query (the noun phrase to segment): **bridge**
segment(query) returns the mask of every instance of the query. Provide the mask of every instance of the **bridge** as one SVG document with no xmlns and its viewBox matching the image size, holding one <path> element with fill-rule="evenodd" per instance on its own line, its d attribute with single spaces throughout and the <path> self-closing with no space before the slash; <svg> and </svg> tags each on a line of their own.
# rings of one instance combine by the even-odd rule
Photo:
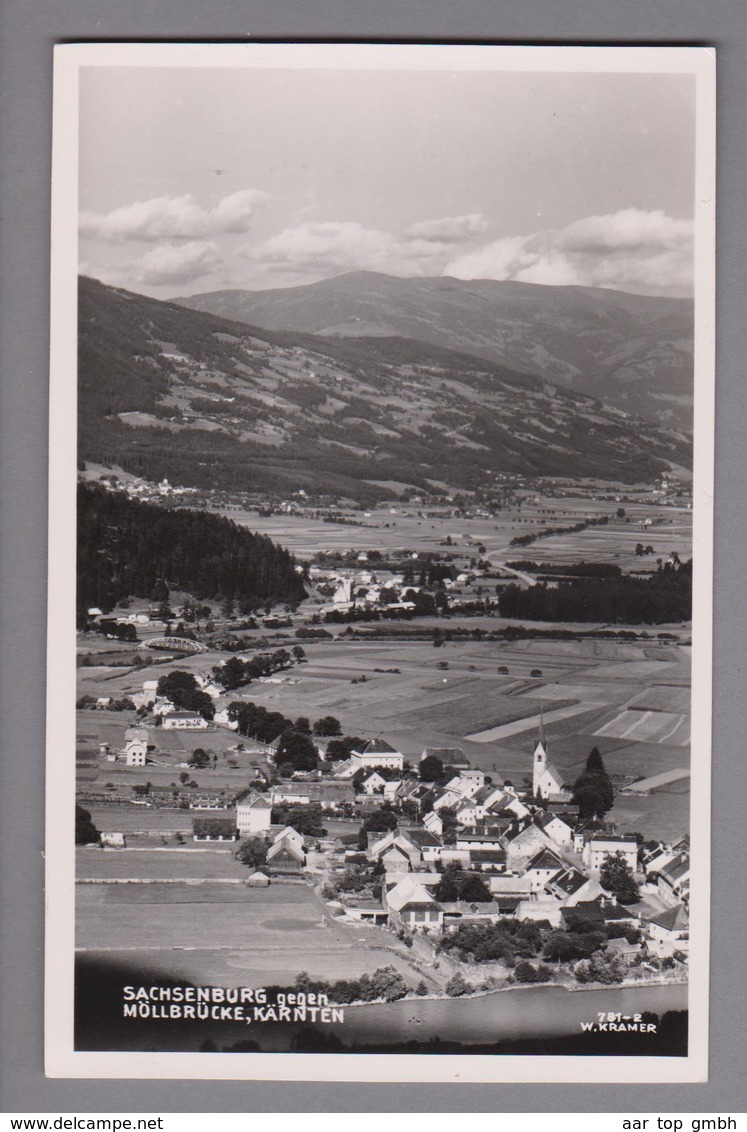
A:
<svg viewBox="0 0 747 1132">
<path fill-rule="evenodd" d="M 162 636 L 160 637 L 155 637 L 143 642 L 143 646 L 151 649 L 171 651 L 182 651 L 197 654 L 207 651 L 206 646 L 196 641 L 190 639 L 171 636 Z"/>
</svg>

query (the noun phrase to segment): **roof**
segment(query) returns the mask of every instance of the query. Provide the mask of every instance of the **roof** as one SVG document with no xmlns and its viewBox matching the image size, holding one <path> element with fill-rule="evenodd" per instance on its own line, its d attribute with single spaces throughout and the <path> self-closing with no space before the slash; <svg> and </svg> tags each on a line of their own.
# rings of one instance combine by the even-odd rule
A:
<svg viewBox="0 0 747 1132">
<path fill-rule="evenodd" d="M 250 789 L 238 796 L 236 800 L 236 805 L 247 806 L 251 808 L 264 809 L 272 809 L 272 804 L 266 797 L 255 792 Z"/>
<path fill-rule="evenodd" d="M 410 874 L 397 883 L 386 895 L 387 905 L 397 911 L 401 911 L 406 905 L 414 903 L 440 907 L 430 894 L 427 889 Z"/>
<path fill-rule="evenodd" d="M 689 922 L 687 912 L 682 904 L 670 908 L 651 919 L 650 923 L 669 931 L 682 930 L 688 927 Z"/>
<path fill-rule="evenodd" d="M 499 844 L 501 835 L 496 830 L 483 833 L 461 833 L 457 834 L 457 842 L 478 843 L 489 841 Z"/>
<path fill-rule="evenodd" d="M 571 867 L 552 879 L 552 883 L 554 887 L 558 888 L 568 896 L 572 896 L 587 884 L 589 879 L 582 873 Z"/>
<path fill-rule="evenodd" d="M 659 870 L 660 875 L 671 882 L 675 882 L 681 879 L 689 873 L 690 867 L 689 856 L 684 852 Z"/>
<path fill-rule="evenodd" d="M 415 829 L 409 829 L 400 831 L 413 843 L 420 848 L 430 846 L 435 847 L 443 845 L 441 839 L 426 829 L 419 828 Z"/>
<path fill-rule="evenodd" d="M 564 868 L 564 862 L 555 853 L 548 849 L 543 848 L 533 857 L 527 862 L 526 871 L 533 869 L 551 869 L 558 870 Z"/>
<path fill-rule="evenodd" d="M 557 812 L 546 815 L 544 818 L 540 819 L 540 823 L 544 828 L 554 821 L 560 821 L 570 829 L 573 829 L 574 822 L 572 818 L 566 814 Z"/>
<path fill-rule="evenodd" d="M 564 781 L 563 773 L 555 765 L 547 763 L 543 774 L 551 774 L 557 782 L 562 785 Z"/>
<path fill-rule="evenodd" d="M 371 755 L 376 754 L 400 755 L 402 753 L 398 751 L 386 741 L 381 739 L 372 740 L 366 742 L 360 751 L 354 751 L 355 754 Z"/>
<path fill-rule="evenodd" d="M 474 863 L 492 863 L 501 864 L 506 862 L 506 854 L 505 850 L 499 849 L 489 849 L 487 850 L 473 849 L 470 852 L 470 860 Z"/>
<path fill-rule="evenodd" d="M 613 904 L 609 899 L 600 896 L 591 901 L 580 901 L 571 908 L 566 910 L 568 915 L 583 918 L 607 921 L 626 920 L 634 920 L 638 918 L 635 913 L 617 904 Z"/>
<path fill-rule="evenodd" d="M 599 842 L 619 844 L 635 844 L 637 847 L 637 839 L 635 835 L 631 834 L 620 834 L 604 833 L 596 832 L 588 839 L 593 842 Z"/>
<path fill-rule="evenodd" d="M 500 915 L 499 907 L 496 901 L 484 902 L 477 902 L 457 901 L 443 903 L 442 906 L 444 913 L 449 914 L 461 913 L 463 915 L 476 915 L 483 914 Z"/>
</svg>

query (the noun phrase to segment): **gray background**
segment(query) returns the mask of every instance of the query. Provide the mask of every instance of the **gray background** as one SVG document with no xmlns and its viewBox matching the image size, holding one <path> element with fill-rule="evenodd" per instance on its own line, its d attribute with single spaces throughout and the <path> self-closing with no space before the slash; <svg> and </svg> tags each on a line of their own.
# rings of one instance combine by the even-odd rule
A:
<svg viewBox="0 0 747 1132">
<path fill-rule="evenodd" d="M 747 18 L 744 0 L 439 0 L 158 0 L 157 4 L 126 0 L 115 5 L 99 0 L 5 0 L 0 7 L 0 186 L 2 193 L 0 264 L 0 475 L 2 662 L 0 669 L 0 812 L 5 845 L 0 856 L 0 975 L 2 1106 L 4 1112 L 273 1111 L 493 1111 L 732 1112 L 746 1110 L 743 1012 L 745 1008 L 745 840 L 743 834 L 747 780 L 744 719 L 746 515 L 742 500 L 747 490 L 744 432 L 747 417 L 745 292 L 747 148 Z M 248 38 L 433 42 L 702 44 L 717 47 L 719 103 L 718 213 L 718 329 L 713 871 L 713 931 L 710 1081 L 691 1086 L 477 1085 L 369 1085 L 45 1080 L 42 1067 L 44 718 L 49 216 L 52 47 L 57 42 L 88 40 L 184 40 L 243 41 Z"/>
</svg>

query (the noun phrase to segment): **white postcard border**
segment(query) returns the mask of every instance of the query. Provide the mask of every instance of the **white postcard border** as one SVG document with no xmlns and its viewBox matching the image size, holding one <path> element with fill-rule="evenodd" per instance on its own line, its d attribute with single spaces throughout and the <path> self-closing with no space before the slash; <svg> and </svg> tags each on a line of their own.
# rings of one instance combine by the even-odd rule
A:
<svg viewBox="0 0 747 1132">
<path fill-rule="evenodd" d="M 710 814 L 715 342 L 715 52 L 709 48 L 655 47 L 548 47 L 263 44 L 75 44 L 55 47 L 54 83 L 50 377 L 50 423 L 46 808 L 45 1064 L 48 1077 L 85 1078 L 429 1082 L 690 1082 L 707 1080 L 710 909 Z M 77 343 L 78 77 L 80 67 L 257 67 L 407 69 L 499 69 L 521 71 L 692 73 L 697 82 L 695 233 L 695 440 L 694 473 L 691 827 L 692 867 L 688 1057 L 681 1058 L 645 1057 L 328 1054 L 270 1054 L 82 1052 L 74 1050 L 74 823 L 75 777 L 69 754 L 75 750 L 75 532 Z"/>
</svg>

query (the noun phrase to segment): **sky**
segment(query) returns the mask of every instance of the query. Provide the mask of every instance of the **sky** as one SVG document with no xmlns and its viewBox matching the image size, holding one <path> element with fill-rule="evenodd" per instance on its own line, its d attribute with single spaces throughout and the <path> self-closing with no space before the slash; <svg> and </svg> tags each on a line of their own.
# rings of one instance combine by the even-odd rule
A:
<svg viewBox="0 0 747 1132">
<path fill-rule="evenodd" d="M 644 294 L 689 295 L 692 290 L 695 82 L 691 75 L 433 70 L 404 71 L 99 66 L 80 69 L 80 270 L 103 281 L 162 299 L 228 288 L 260 289 L 295 286 L 357 270 L 373 270 L 399 276 L 449 276 L 608 287 Z"/>
</svg>

